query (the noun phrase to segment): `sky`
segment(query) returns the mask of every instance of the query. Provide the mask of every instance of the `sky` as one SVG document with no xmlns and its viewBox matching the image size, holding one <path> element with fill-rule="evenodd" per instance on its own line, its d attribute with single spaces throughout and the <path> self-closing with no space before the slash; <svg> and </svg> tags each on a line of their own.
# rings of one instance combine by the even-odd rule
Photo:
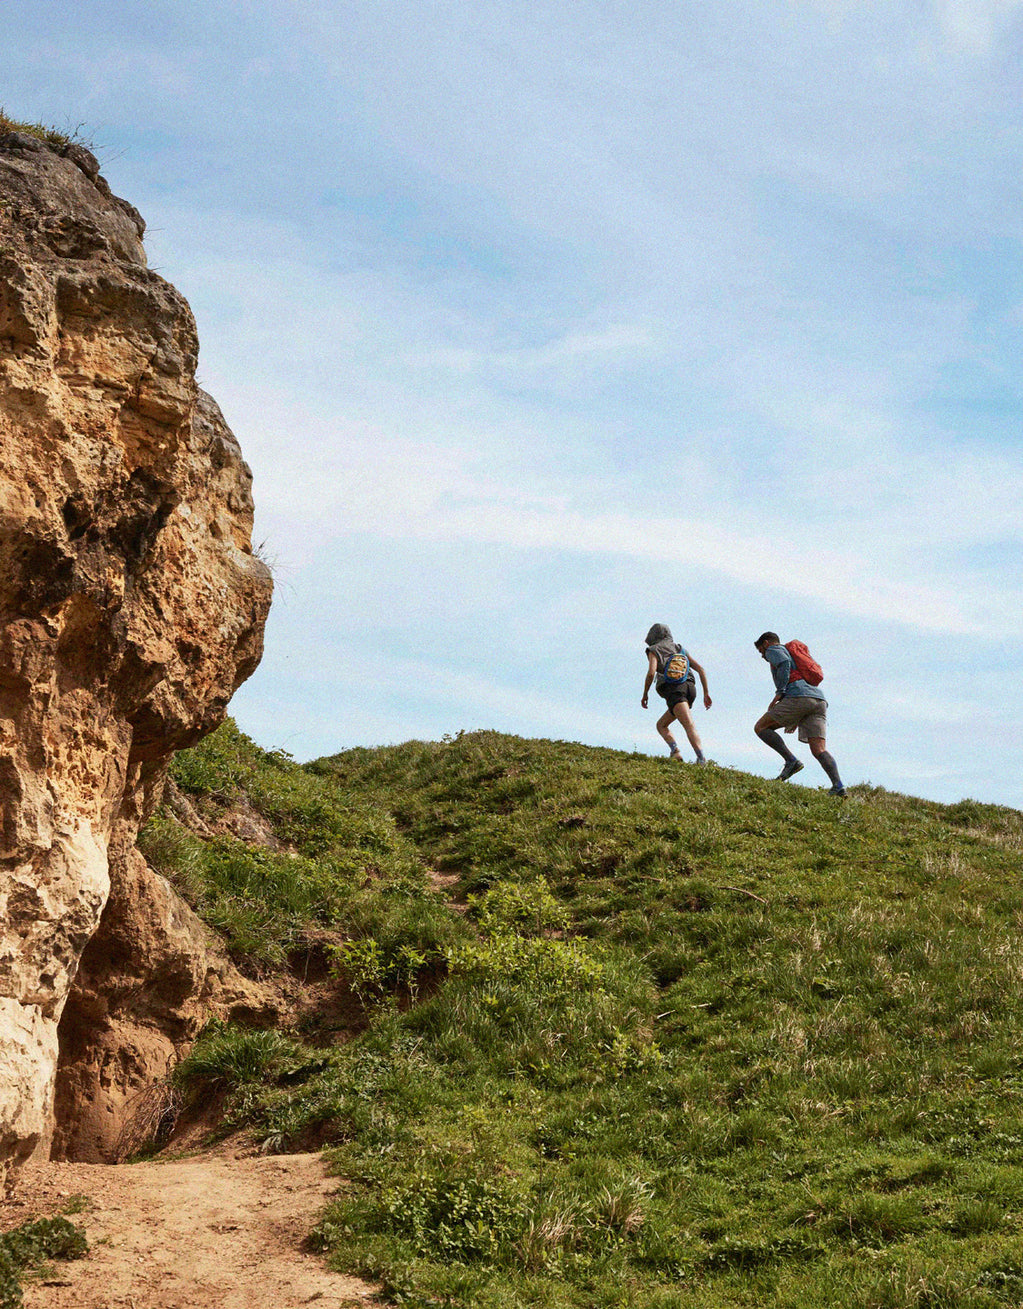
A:
<svg viewBox="0 0 1023 1309">
<path fill-rule="evenodd" d="M 200 330 L 199 382 L 216 397 L 254 472 L 257 542 L 277 581 L 263 664 L 231 704 L 239 725 L 262 745 L 305 760 L 344 749 L 485 729 L 666 754 L 654 728 L 660 701 L 641 709 L 646 629 L 662 621 L 707 670 L 714 707 L 694 710 L 707 754 L 719 764 L 773 777 L 782 762 L 752 734 L 774 688 L 752 641 L 767 628 L 806 642 L 825 670 L 830 746 L 844 779 L 950 802 L 965 797 L 1019 807 L 1023 754 L 1023 443 L 1023 262 L 1023 0 L 543 0 L 259 0 L 36 1 L 4 12 L 0 103 L 11 116 L 81 131 L 112 187 L 144 213 L 149 263 L 188 297 Z M 794 784 L 827 784 L 801 746 L 808 766 Z"/>
</svg>

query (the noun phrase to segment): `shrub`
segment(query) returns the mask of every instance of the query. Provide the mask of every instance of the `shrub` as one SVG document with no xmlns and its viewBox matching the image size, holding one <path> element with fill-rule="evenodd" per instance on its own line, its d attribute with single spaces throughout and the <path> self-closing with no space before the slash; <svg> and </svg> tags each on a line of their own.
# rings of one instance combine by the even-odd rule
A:
<svg viewBox="0 0 1023 1309">
<path fill-rule="evenodd" d="M 428 966 L 445 958 L 438 950 L 421 950 L 409 942 L 400 942 L 388 948 L 372 937 L 365 937 L 331 949 L 334 973 L 346 980 L 364 1005 L 381 996 L 389 989 L 399 988 L 405 991 L 414 999 L 418 993 L 420 976 Z"/>
<path fill-rule="evenodd" d="M 459 1163 L 415 1174 L 398 1185 L 386 1189 L 381 1198 L 381 1218 L 386 1230 L 408 1241 L 417 1255 L 448 1261 L 494 1263 L 519 1240 L 529 1210 L 524 1194 L 505 1178 L 479 1175 L 463 1164 Z"/>
<path fill-rule="evenodd" d="M 30 1222 L 0 1236 L 0 1309 L 19 1309 L 22 1303 L 20 1275 L 26 1270 L 40 1266 L 50 1259 L 72 1260 L 84 1256 L 88 1250 L 88 1245 L 83 1231 L 61 1216 Z"/>
<path fill-rule="evenodd" d="M 468 978 L 484 987 L 506 986 L 515 983 L 528 987 L 537 995 L 547 994 L 562 997 L 567 990 L 599 987 L 606 971 L 593 948 L 582 942 L 516 936 L 501 934 L 482 941 L 461 942 L 447 950 L 447 961 L 452 976 Z"/>
<path fill-rule="evenodd" d="M 570 921 L 569 909 L 553 895 L 545 879 L 540 878 L 527 882 L 500 882 L 492 886 L 480 896 L 469 896 L 468 903 L 471 914 L 478 920 L 481 931 L 491 935 L 512 932 L 539 936 L 543 933 L 567 928 Z"/>
</svg>

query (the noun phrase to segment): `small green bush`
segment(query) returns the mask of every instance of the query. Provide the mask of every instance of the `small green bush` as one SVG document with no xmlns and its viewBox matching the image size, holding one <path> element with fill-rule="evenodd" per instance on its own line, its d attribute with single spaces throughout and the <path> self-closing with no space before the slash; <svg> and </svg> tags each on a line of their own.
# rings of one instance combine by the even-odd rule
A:
<svg viewBox="0 0 1023 1309">
<path fill-rule="evenodd" d="M 468 903 L 470 911 L 484 933 L 494 935 L 510 932 L 538 935 L 557 930 L 565 930 L 569 925 L 571 916 L 567 906 L 553 895 L 545 879 L 539 878 L 526 882 L 500 882 L 490 887 L 480 896 L 469 896 Z"/>
<path fill-rule="evenodd" d="M 566 990 L 599 987 L 605 975 L 605 966 L 587 943 L 568 940 L 522 937 L 502 933 L 484 940 L 459 942 L 447 951 L 447 962 L 452 976 L 465 978 L 485 987 L 504 987 L 512 982 L 533 988 L 535 994 L 564 995 Z"/>
<path fill-rule="evenodd" d="M 51 1259 L 71 1260 L 83 1257 L 88 1251 L 88 1245 L 83 1231 L 63 1217 L 53 1217 L 30 1222 L 0 1236 L 0 1309 L 19 1309 L 23 1302 L 21 1287 L 21 1274 L 27 1270 L 40 1267 Z"/>
<path fill-rule="evenodd" d="M 528 1207 L 522 1189 L 501 1176 L 482 1176 L 456 1160 L 445 1167 L 414 1173 L 399 1184 L 386 1188 L 380 1196 L 380 1228 L 408 1242 L 415 1254 L 428 1258 L 463 1263 L 495 1263 L 516 1243 L 526 1222 Z"/>
<path fill-rule="evenodd" d="M 400 942 L 386 948 L 373 937 L 364 937 L 331 949 L 335 973 L 347 981 L 363 1003 L 367 1004 L 395 989 L 401 989 L 414 998 L 418 995 L 420 976 L 427 967 L 444 959 L 444 955 L 436 950 L 423 950 L 408 942 Z"/>
</svg>

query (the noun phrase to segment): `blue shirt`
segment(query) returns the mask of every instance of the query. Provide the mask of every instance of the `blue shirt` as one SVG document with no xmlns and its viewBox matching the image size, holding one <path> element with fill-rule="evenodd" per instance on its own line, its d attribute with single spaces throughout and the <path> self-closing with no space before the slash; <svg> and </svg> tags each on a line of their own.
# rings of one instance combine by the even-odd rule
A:
<svg viewBox="0 0 1023 1309">
<path fill-rule="evenodd" d="M 795 665 L 791 656 L 782 644 L 776 644 L 768 647 L 764 653 L 770 665 L 776 689 L 785 697 L 806 696 L 826 701 L 818 689 L 799 677 L 793 681 L 788 680 Z"/>
</svg>

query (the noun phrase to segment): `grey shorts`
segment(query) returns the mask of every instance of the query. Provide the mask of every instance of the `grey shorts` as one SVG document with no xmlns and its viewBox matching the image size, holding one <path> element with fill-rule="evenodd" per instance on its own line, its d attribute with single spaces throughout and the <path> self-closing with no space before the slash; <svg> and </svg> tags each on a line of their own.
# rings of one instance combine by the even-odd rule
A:
<svg viewBox="0 0 1023 1309">
<path fill-rule="evenodd" d="M 827 703 L 823 698 L 803 696 L 786 696 L 767 711 L 774 720 L 784 727 L 798 726 L 798 738 L 802 743 L 816 737 L 825 738 Z"/>
</svg>

